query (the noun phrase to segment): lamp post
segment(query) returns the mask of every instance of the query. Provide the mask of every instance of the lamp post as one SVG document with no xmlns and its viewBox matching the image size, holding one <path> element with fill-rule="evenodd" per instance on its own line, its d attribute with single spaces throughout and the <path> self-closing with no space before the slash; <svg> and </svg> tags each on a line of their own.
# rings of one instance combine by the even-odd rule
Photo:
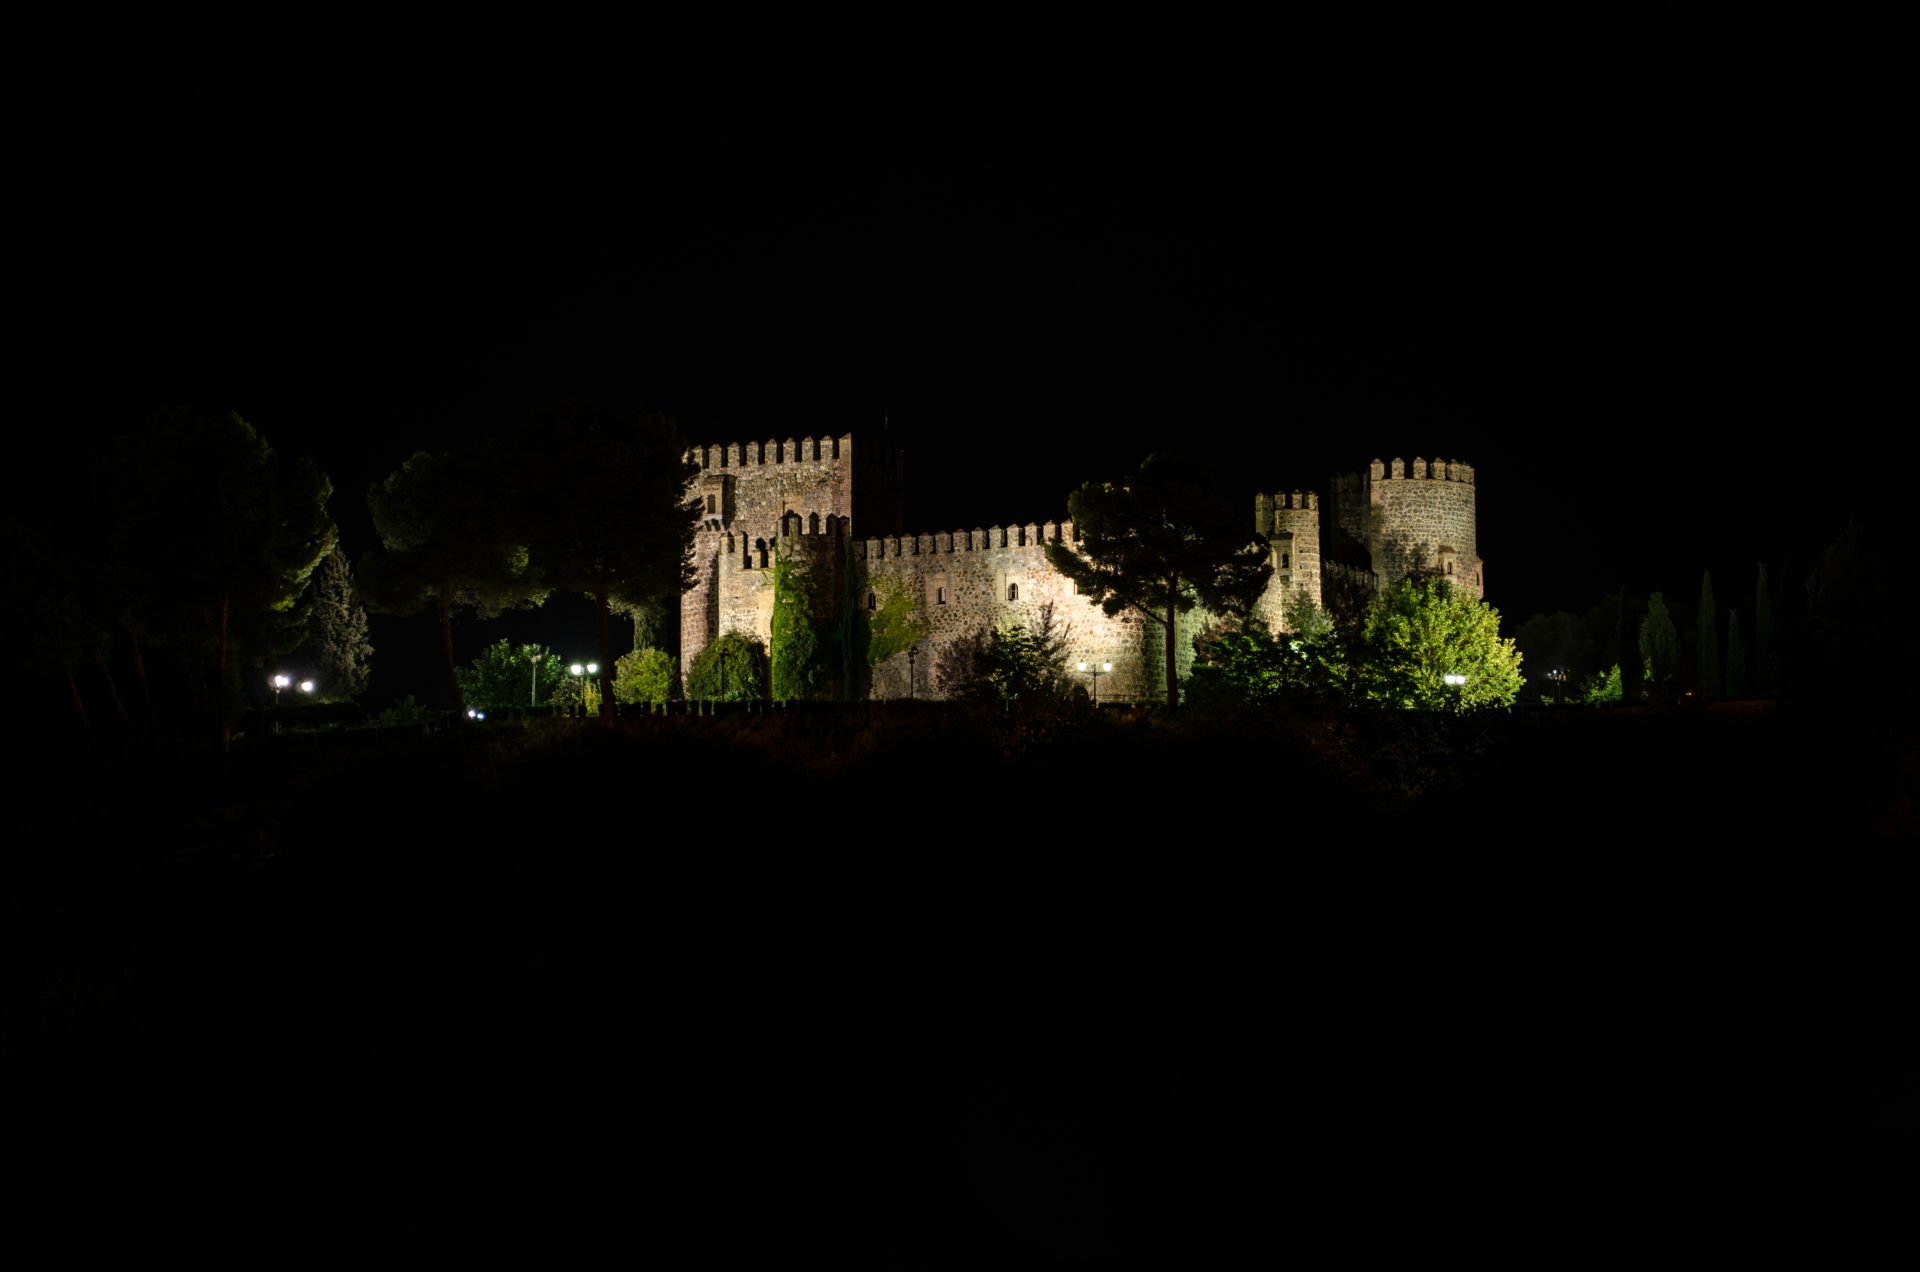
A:
<svg viewBox="0 0 1920 1272">
<path fill-rule="evenodd" d="M 1110 661 L 1103 662 L 1096 667 L 1092 666 L 1087 661 L 1079 661 L 1078 670 L 1089 673 L 1092 684 L 1092 697 L 1093 705 L 1097 708 L 1098 702 L 1097 677 L 1101 674 L 1111 673 L 1112 665 Z"/>
<path fill-rule="evenodd" d="M 1555 683 L 1556 689 L 1556 698 L 1555 703 L 1556 707 L 1562 705 L 1563 688 L 1567 675 L 1566 670 L 1556 668 L 1545 673 L 1546 678 Z"/>
<path fill-rule="evenodd" d="M 538 664 L 546 655 L 542 652 L 534 652 L 530 657 L 531 666 L 530 679 L 530 707 L 537 706 L 537 674 Z"/>
<path fill-rule="evenodd" d="M 284 674 L 276 674 L 271 681 L 275 695 L 274 702 L 276 717 L 274 721 L 274 734 L 281 733 L 281 722 L 278 717 L 277 713 L 280 702 L 280 691 L 290 686 L 292 682 L 290 677 Z"/>
<path fill-rule="evenodd" d="M 918 651 L 917 646 L 910 646 L 907 652 L 909 660 L 909 698 L 911 702 L 915 698 L 914 685 L 914 669 Z"/>
<path fill-rule="evenodd" d="M 597 663 L 589 663 L 585 664 L 573 663 L 570 668 L 570 673 L 576 677 L 580 677 L 581 709 L 580 718 L 585 719 L 587 715 L 586 705 L 585 682 L 584 676 L 597 674 Z"/>
</svg>

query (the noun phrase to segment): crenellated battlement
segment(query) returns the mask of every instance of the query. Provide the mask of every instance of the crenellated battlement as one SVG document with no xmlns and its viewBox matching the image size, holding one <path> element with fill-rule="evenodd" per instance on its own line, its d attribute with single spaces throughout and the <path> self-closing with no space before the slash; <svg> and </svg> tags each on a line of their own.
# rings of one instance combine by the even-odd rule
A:
<svg viewBox="0 0 1920 1272">
<path fill-rule="evenodd" d="M 856 554 L 861 560 L 880 561 L 905 557 L 929 557 L 948 554 L 995 551 L 1007 549 L 1040 549 L 1048 542 L 1077 542 L 1077 535 L 1071 521 L 1063 521 L 936 532 L 930 534 L 885 536 L 856 541 Z"/>
<path fill-rule="evenodd" d="M 1099 688 L 1118 699 L 1152 699 L 1164 696 L 1164 632 L 1125 609 L 1111 616 L 1087 600 L 1046 558 L 1045 544 L 1080 542 L 1075 524 L 1065 519 L 907 533 L 902 510 L 906 459 L 884 434 L 866 435 L 856 461 L 852 434 L 696 445 L 687 452 L 699 471 L 688 483 L 704 508 L 696 549 L 698 581 L 681 602 L 682 673 L 703 647 L 729 629 L 770 637 L 776 600 L 770 567 L 787 552 L 823 578 L 820 596 L 873 608 L 905 587 L 929 629 L 917 665 L 903 654 L 855 674 L 852 684 L 834 689 L 862 697 L 939 696 L 931 675 L 935 653 L 948 644 L 1013 622 L 1033 623 L 1046 606 L 1068 636 L 1070 657 L 1113 664 Z M 1254 495 L 1254 528 L 1265 540 L 1273 574 L 1254 611 L 1274 631 L 1285 630 L 1288 612 L 1302 595 L 1324 605 L 1359 603 L 1414 573 L 1437 573 L 1482 596 L 1485 578 L 1477 551 L 1475 469 L 1457 460 L 1417 457 L 1361 465 L 1316 490 L 1269 490 Z M 1192 655 L 1188 638 L 1212 619 L 1199 609 L 1181 620 L 1177 657 L 1183 675 Z"/>
<path fill-rule="evenodd" d="M 1416 456 L 1410 463 L 1397 457 L 1385 465 L 1377 458 L 1371 462 L 1367 476 L 1369 481 L 1429 480 L 1457 482 L 1471 484 L 1475 480 L 1472 466 L 1455 460 L 1425 459 Z M 1353 474 L 1347 480 L 1353 480 Z"/>
<path fill-rule="evenodd" d="M 686 457 L 704 470 L 757 468 L 795 464 L 829 464 L 852 459 L 853 438 L 850 433 L 836 437 L 828 435 L 810 438 L 756 441 L 697 445 L 689 449 Z"/>
</svg>

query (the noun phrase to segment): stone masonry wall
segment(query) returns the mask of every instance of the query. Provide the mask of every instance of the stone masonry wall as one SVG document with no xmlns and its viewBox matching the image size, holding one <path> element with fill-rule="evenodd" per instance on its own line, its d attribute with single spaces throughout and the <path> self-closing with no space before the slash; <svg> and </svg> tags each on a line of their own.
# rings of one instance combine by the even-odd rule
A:
<svg viewBox="0 0 1920 1272">
<path fill-rule="evenodd" d="M 921 595 L 932 630 L 914 662 L 914 697 L 936 697 L 935 666 L 941 648 L 957 638 L 1014 621 L 1035 625 L 1041 605 L 1053 602 L 1056 623 L 1068 629 L 1068 663 L 1114 664 L 1097 686 L 1103 701 L 1146 701 L 1164 698 L 1164 628 L 1134 611 L 1108 617 L 1079 596 L 1044 558 L 1044 541 L 1075 542 L 1071 523 L 1045 523 L 853 539 L 853 596 L 865 597 L 868 577 L 883 572 L 908 579 Z M 837 604 L 848 535 L 859 531 L 854 524 L 853 438 L 849 436 L 694 447 L 692 457 L 702 465 L 696 486 L 709 509 L 695 543 L 697 582 L 681 603 L 682 674 L 708 642 L 730 629 L 769 639 L 774 591 L 767 570 L 783 533 L 799 556 L 821 571 L 822 599 Z M 1279 632 L 1288 600 L 1302 589 L 1323 605 L 1330 570 L 1324 537 L 1367 549 L 1372 571 L 1359 571 L 1374 587 L 1389 586 L 1418 565 L 1452 565 L 1456 582 L 1483 596 L 1476 542 L 1474 473 L 1470 464 L 1395 460 L 1390 467 L 1374 460 L 1369 473 L 1337 477 L 1326 506 L 1311 492 L 1260 494 L 1255 499 L 1254 528 L 1269 539 L 1275 576 L 1254 612 Z M 898 453 L 871 445 L 862 470 L 876 489 L 862 496 L 861 515 L 870 527 L 897 520 L 900 502 Z M 873 671 L 871 692 L 876 699 L 908 696 L 908 658 L 901 653 Z M 1193 657 L 1191 638 L 1211 617 L 1198 609 L 1180 619 L 1177 641 L 1178 674 L 1188 675 Z"/>
<path fill-rule="evenodd" d="M 933 669 L 941 648 L 953 640 L 1016 621 L 1034 628 L 1040 607 L 1053 602 L 1055 626 L 1067 629 L 1067 666 L 1077 679 L 1076 664 L 1083 660 L 1096 667 L 1110 660 L 1114 670 L 1097 678 L 1102 701 L 1144 701 L 1164 698 L 1164 627 L 1130 610 L 1111 617 L 1073 592 L 1073 585 L 1045 561 L 1043 541 L 1074 541 L 1071 523 L 1036 524 L 889 537 L 856 542 L 856 561 L 870 577 L 881 572 L 905 579 L 921 594 L 931 631 L 913 662 L 913 697 L 938 698 Z M 907 697 L 909 660 L 903 652 L 874 669 L 872 694 L 876 698 Z M 1187 675 L 1192 661 L 1191 637 L 1207 619 L 1198 609 L 1178 622 L 1177 674 Z"/>
<path fill-rule="evenodd" d="M 1476 490 L 1472 466 L 1450 461 L 1414 459 L 1410 466 L 1397 458 L 1384 468 L 1377 459 L 1371 466 L 1368 483 L 1369 545 L 1374 569 L 1384 587 L 1391 587 L 1417 568 L 1451 568 L 1453 581 L 1481 597 L 1484 591 L 1479 577 L 1476 547 Z"/>
</svg>

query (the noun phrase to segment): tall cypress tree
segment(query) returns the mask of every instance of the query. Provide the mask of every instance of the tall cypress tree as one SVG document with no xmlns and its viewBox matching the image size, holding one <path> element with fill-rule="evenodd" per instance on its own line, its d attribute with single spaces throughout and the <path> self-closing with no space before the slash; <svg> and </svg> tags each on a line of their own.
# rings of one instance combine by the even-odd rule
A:
<svg viewBox="0 0 1920 1272">
<path fill-rule="evenodd" d="M 1649 599 L 1647 612 L 1640 625 L 1639 651 L 1649 665 L 1652 681 L 1661 693 L 1667 693 L 1678 670 L 1679 656 L 1679 636 L 1673 624 L 1662 593 L 1654 592 Z"/>
<path fill-rule="evenodd" d="M 1706 697 L 1719 697 L 1722 689 L 1719 643 L 1717 632 L 1717 611 L 1712 588 L 1710 571 L 1703 571 L 1703 581 L 1700 596 L 1697 632 L 1697 668 L 1700 692 Z"/>
<path fill-rule="evenodd" d="M 1748 691 L 1747 663 L 1741 633 L 1738 611 L 1730 609 L 1728 645 L 1725 669 L 1725 696 L 1729 699 L 1737 699 L 1745 697 Z"/>
<path fill-rule="evenodd" d="M 367 613 L 354 594 L 351 571 L 346 556 L 336 548 L 323 562 L 315 577 L 314 604 L 310 619 L 309 640 L 319 674 L 321 694 L 329 698 L 353 698 L 365 692 L 370 676 L 370 659 L 373 649 L 368 637 Z"/>
<path fill-rule="evenodd" d="M 1763 696 L 1770 696 L 1778 689 L 1775 660 L 1775 637 L 1771 597 L 1765 564 L 1759 563 L 1755 597 L 1756 627 L 1756 644 L 1754 670 L 1758 691 Z"/>
</svg>

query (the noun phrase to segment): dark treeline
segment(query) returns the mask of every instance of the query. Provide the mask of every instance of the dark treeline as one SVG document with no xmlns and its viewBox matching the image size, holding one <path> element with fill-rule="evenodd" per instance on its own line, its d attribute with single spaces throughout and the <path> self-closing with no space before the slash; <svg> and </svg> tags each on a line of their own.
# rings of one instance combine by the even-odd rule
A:
<svg viewBox="0 0 1920 1272">
<path fill-rule="evenodd" d="M 1635 593 L 1626 587 L 1600 598 L 1586 613 L 1534 614 L 1514 631 L 1529 684 L 1523 700 L 1660 702 L 1691 692 L 1704 700 L 1780 698 L 1838 706 L 1872 703 L 1913 707 L 1917 694 L 1910 678 L 1899 675 L 1900 654 L 1915 627 L 1916 603 L 1911 591 L 1895 584 L 1893 549 L 1871 521 L 1854 516 L 1826 538 L 1804 541 L 1782 556 L 1757 561 L 1737 576 L 1705 570 L 1687 594 Z M 1565 672 L 1563 685 L 1548 675 Z"/>
</svg>

